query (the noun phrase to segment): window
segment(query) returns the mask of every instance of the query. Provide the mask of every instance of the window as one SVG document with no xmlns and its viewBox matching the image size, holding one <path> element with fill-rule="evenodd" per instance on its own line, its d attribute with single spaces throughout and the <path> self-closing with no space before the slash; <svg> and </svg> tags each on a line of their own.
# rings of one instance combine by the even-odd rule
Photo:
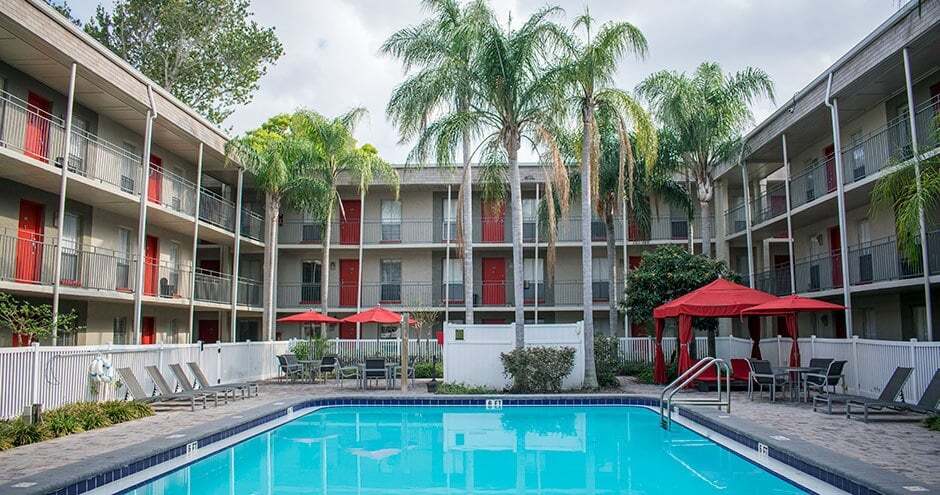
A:
<svg viewBox="0 0 940 495">
<path fill-rule="evenodd" d="M 137 150 L 135 145 L 125 141 L 122 146 L 123 150 L 123 155 L 121 159 L 121 170 L 120 187 L 125 192 L 134 193 L 136 189 L 137 172 L 139 168 L 139 158 L 137 155 Z"/>
<path fill-rule="evenodd" d="M 852 150 L 850 155 L 851 165 L 847 170 L 853 170 L 854 180 L 858 180 L 866 176 L 865 159 L 865 150 L 863 145 L 862 132 L 859 131 L 851 135 L 850 140 Z"/>
<path fill-rule="evenodd" d="M 79 285 L 81 220 L 79 216 L 66 212 L 64 218 L 62 240 L 62 251 L 61 282 L 67 285 L 71 285 L 75 286 Z"/>
<path fill-rule="evenodd" d="M 380 271 L 381 293 L 380 298 L 381 302 L 401 302 L 401 262 L 398 260 L 382 260 L 380 264 Z"/>
<path fill-rule="evenodd" d="M 128 343 L 127 332 L 127 317 L 123 316 L 113 319 L 113 326 L 112 331 L 113 335 L 112 340 L 114 344 L 121 345 Z"/>
<path fill-rule="evenodd" d="M 457 210 L 458 204 L 457 199 L 453 198 L 450 199 L 444 198 L 442 204 L 443 220 L 443 224 L 442 228 L 444 233 L 444 241 L 446 242 L 454 240 L 457 238 Z"/>
<path fill-rule="evenodd" d="M 116 275 L 115 288 L 118 290 L 127 290 L 131 288 L 129 283 L 130 277 L 130 262 L 132 258 L 132 235 L 130 230 L 125 228 L 118 228 L 118 235 L 117 248 L 115 251 L 116 264 L 115 277 Z"/>
<path fill-rule="evenodd" d="M 441 297 L 453 302 L 460 302 L 464 301 L 463 268 L 463 259 L 442 259 L 442 293 Z"/>
<path fill-rule="evenodd" d="M 536 226 L 538 219 L 538 200 L 534 198 L 523 198 L 522 202 L 523 222 L 523 238 L 527 241 L 534 241 L 536 236 Z"/>
<path fill-rule="evenodd" d="M 322 223 L 314 217 L 311 213 L 304 212 L 302 222 L 301 242 L 320 242 L 322 239 Z"/>
<path fill-rule="evenodd" d="M 381 203 L 381 214 L 382 242 L 401 242 L 401 205 L 400 201 L 392 200 L 383 200 Z"/>
<path fill-rule="evenodd" d="M 302 279 L 300 299 L 300 304 L 316 304 L 321 302 L 321 261 L 302 261 Z"/>
<path fill-rule="evenodd" d="M 595 301 L 605 301 L 609 300 L 609 289 L 610 267 L 607 258 L 592 258 L 593 293 Z"/>
<path fill-rule="evenodd" d="M 523 260 L 524 284 L 524 300 L 528 303 L 534 302 L 537 294 L 540 302 L 544 300 L 544 259 L 535 260 L 534 258 Z"/>
</svg>

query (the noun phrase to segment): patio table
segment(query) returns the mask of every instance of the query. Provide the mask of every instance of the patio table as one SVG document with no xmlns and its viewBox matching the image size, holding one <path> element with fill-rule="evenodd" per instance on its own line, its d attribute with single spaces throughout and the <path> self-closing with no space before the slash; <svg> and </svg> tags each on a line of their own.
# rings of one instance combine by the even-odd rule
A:
<svg viewBox="0 0 940 495">
<path fill-rule="evenodd" d="M 792 366 L 781 367 L 775 368 L 776 371 L 789 373 L 790 377 L 790 395 L 791 402 L 799 401 L 799 397 L 803 395 L 803 389 L 805 385 L 805 374 L 814 373 L 821 371 L 821 368 L 814 367 Z M 798 384 L 799 389 L 794 388 L 794 383 Z"/>
<path fill-rule="evenodd" d="M 310 378 L 311 383 L 316 383 L 316 375 L 320 367 L 321 360 L 297 360 L 303 366 L 305 373 L 308 373 Z"/>
<path fill-rule="evenodd" d="M 396 362 L 385 362 L 385 369 L 386 389 L 388 390 L 394 386 L 393 370 L 396 365 Z M 356 365 L 359 370 L 360 389 L 364 389 L 368 380 L 365 375 L 365 362 L 360 362 Z"/>
</svg>

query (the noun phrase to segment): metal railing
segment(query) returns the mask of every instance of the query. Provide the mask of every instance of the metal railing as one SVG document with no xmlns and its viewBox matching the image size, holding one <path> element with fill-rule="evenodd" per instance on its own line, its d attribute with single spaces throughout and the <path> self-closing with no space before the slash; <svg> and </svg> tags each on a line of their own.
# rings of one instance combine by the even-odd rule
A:
<svg viewBox="0 0 940 495">
<path fill-rule="evenodd" d="M 171 299 L 177 299 L 190 298 L 190 278 L 192 274 L 185 264 L 176 265 L 162 261 L 146 260 L 144 268 L 144 276 L 142 283 L 143 295 Z"/>
<path fill-rule="evenodd" d="M 394 306 L 419 307 L 429 307 L 443 303 L 435 296 L 432 283 L 400 281 L 400 282 L 372 283 L 364 283 L 362 287 L 362 307 L 366 308 L 380 304 Z"/>
<path fill-rule="evenodd" d="M 848 252 L 850 283 L 856 285 L 892 280 L 897 280 L 921 276 L 923 273 L 920 259 L 913 261 L 908 260 L 897 248 L 896 238 L 892 236 L 849 247 Z"/>
<path fill-rule="evenodd" d="M 940 95 L 937 95 L 922 104 L 915 112 L 915 124 L 918 138 L 919 150 L 922 153 L 928 152 L 940 145 L 940 121 L 938 121 L 938 114 L 940 114 Z"/>
<path fill-rule="evenodd" d="M 238 283 L 237 304 L 252 307 L 262 307 L 263 283 L 259 281 L 242 277 L 238 277 Z"/>
<path fill-rule="evenodd" d="M 227 304 L 231 303 L 231 276 L 223 273 L 197 268 L 194 277 L 194 299 L 200 301 Z"/>
<path fill-rule="evenodd" d="M 781 182 L 769 186 L 760 194 L 752 200 L 752 222 L 756 225 L 770 220 L 781 215 L 785 214 L 787 210 L 785 184 Z"/>
<path fill-rule="evenodd" d="M 908 114 L 905 113 L 891 120 L 884 126 L 870 133 L 867 138 L 856 144 L 845 147 L 842 151 L 842 155 L 844 175 L 844 183 L 848 184 L 865 178 L 890 166 L 908 159 L 913 156 Z"/>
<path fill-rule="evenodd" d="M 58 162 L 61 166 L 61 160 L 64 155 L 64 142 L 65 132 L 63 119 L 34 106 L 10 93 L 0 90 L 0 145 L 7 148 L 13 149 L 29 157 L 47 163 L 53 163 Z"/>
<path fill-rule="evenodd" d="M 836 190 L 835 170 L 834 157 L 828 158 L 801 171 L 791 178 L 791 207 L 795 208 L 811 202 L 824 195 Z"/>
<path fill-rule="evenodd" d="M 294 284 L 279 284 L 277 288 L 277 302 L 278 306 L 288 308 L 293 307 L 316 306 L 320 306 L 322 302 L 321 293 L 321 284 L 317 283 L 296 283 Z"/>
<path fill-rule="evenodd" d="M 242 208 L 241 229 L 241 235 L 248 238 L 258 241 L 264 241 L 264 219 L 262 214 L 261 214 L 244 207 Z"/>
<path fill-rule="evenodd" d="M 727 414 L 731 412 L 730 366 L 724 360 L 713 357 L 705 357 L 694 364 L 663 389 L 660 399 L 660 410 L 661 426 L 666 430 L 670 429 L 672 421 L 672 414 L 674 406 L 678 404 L 688 404 L 700 406 L 716 406 L 720 409 L 725 406 Z M 717 385 L 717 398 L 684 397 L 676 398 L 676 394 L 689 385 L 699 376 L 714 365 Z M 723 375 L 725 384 L 724 391 L 722 385 L 722 379 Z"/>
<path fill-rule="evenodd" d="M 791 282 L 790 277 L 789 264 L 781 264 L 769 270 L 755 274 L 755 288 L 778 296 L 787 295 L 791 293 Z"/>
<path fill-rule="evenodd" d="M 234 231 L 235 215 L 235 205 L 230 201 L 218 194 L 206 188 L 201 188 L 200 193 L 200 199 L 199 218 L 206 222 L 224 229 L 230 232 Z"/>
<path fill-rule="evenodd" d="M 325 236 L 324 225 L 319 222 L 298 220 L 284 221 L 279 227 L 278 232 L 278 242 L 282 244 L 307 244 L 322 245 Z M 331 235 L 331 244 L 336 245 L 340 244 L 340 224 L 334 221 L 331 225 L 332 230 Z"/>
<path fill-rule="evenodd" d="M 422 220 L 401 220 L 397 221 L 377 220 L 365 220 L 363 227 L 363 244 L 420 244 L 433 242 L 435 238 L 433 220 Z"/>
<path fill-rule="evenodd" d="M 842 271 L 840 250 L 835 252 L 807 257 L 796 261 L 794 265 L 796 288 L 795 292 L 802 293 L 826 290 L 842 287 Z"/>
<path fill-rule="evenodd" d="M 41 285 L 53 285 L 53 270 L 55 254 L 54 244 L 45 241 L 44 235 L 30 235 L 23 233 L 19 234 L 14 230 L 4 230 L 0 237 L 0 279 L 5 281 Z"/>
<path fill-rule="evenodd" d="M 69 171 L 85 178 L 95 180 L 108 187 L 112 187 L 129 194 L 136 195 L 140 192 L 140 186 L 141 156 L 134 152 L 107 141 L 89 132 L 73 128 L 71 150 L 69 154 Z"/>
<path fill-rule="evenodd" d="M 745 204 L 743 203 L 725 211 L 725 216 L 728 232 L 732 234 L 746 230 L 746 217 Z"/>
<path fill-rule="evenodd" d="M 151 162 L 149 169 L 148 202 L 159 204 L 172 210 L 187 215 L 194 215 L 196 197 L 195 184 L 187 179 Z"/>
</svg>

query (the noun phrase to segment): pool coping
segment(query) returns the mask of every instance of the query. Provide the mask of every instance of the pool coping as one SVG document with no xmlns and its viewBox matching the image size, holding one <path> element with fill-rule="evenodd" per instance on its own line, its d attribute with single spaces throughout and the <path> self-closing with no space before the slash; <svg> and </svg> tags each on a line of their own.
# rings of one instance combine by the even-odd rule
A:
<svg viewBox="0 0 940 495">
<path fill-rule="evenodd" d="M 185 429 L 164 437 L 103 453 L 92 460 L 85 460 L 42 472 L 37 475 L 0 484 L 0 492 L 16 495 L 78 495 L 187 454 L 187 445 L 195 442 L 201 448 L 285 417 L 292 411 L 313 407 L 355 405 L 451 405 L 486 406 L 488 400 L 501 400 L 500 407 L 531 405 L 630 405 L 659 407 L 659 399 L 647 395 L 601 394 L 523 395 L 492 394 L 488 395 L 463 395 L 372 397 L 358 395 L 303 398 L 274 402 Z M 677 407 L 679 415 L 729 438 L 750 449 L 758 451 L 761 443 L 766 446 L 768 456 L 812 477 L 852 494 L 867 495 L 907 495 L 911 494 L 940 495 L 940 487 L 926 485 L 895 473 L 802 440 L 782 437 L 773 430 L 733 415 L 733 405 L 731 415 L 704 407 Z M 913 490 L 904 487 L 919 487 L 924 490 Z M 23 482 L 31 485 L 18 487 Z"/>
</svg>

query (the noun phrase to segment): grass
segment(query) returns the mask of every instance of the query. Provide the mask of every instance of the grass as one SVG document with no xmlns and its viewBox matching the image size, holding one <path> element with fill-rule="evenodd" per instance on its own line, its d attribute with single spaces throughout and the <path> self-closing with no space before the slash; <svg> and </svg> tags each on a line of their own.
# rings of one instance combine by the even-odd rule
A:
<svg viewBox="0 0 940 495">
<path fill-rule="evenodd" d="M 0 451 L 64 436 L 105 427 L 154 415 L 154 411 L 150 405 L 136 402 L 116 401 L 106 402 L 87 402 L 71 404 L 44 412 L 40 422 L 32 424 L 22 419 L 7 421 L 0 421 Z"/>
</svg>

